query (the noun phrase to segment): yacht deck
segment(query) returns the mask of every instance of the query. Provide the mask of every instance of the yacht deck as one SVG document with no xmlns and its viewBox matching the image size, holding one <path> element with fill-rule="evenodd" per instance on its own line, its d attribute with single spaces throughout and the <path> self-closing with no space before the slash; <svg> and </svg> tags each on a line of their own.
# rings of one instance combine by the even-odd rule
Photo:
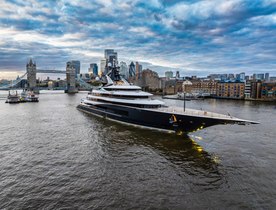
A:
<svg viewBox="0 0 276 210">
<path fill-rule="evenodd" d="M 168 113 L 186 115 L 200 117 L 202 117 L 218 119 L 232 121 L 243 123 L 254 124 L 258 124 L 260 123 L 252 121 L 240 119 L 232 116 L 230 114 L 228 115 L 221 114 L 207 111 L 192 109 L 186 108 L 184 113 L 184 109 L 181 107 L 160 107 L 162 108 L 152 109 L 146 109 L 146 110 L 163 112 Z"/>
</svg>

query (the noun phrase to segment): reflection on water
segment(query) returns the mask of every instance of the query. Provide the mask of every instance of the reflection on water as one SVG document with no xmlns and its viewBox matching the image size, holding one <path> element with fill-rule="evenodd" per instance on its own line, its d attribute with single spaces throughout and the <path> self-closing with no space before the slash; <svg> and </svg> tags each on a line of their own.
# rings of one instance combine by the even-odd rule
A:
<svg viewBox="0 0 276 210">
<path fill-rule="evenodd" d="M 133 145 L 150 149 L 156 153 L 161 157 L 166 159 L 171 165 L 175 165 L 178 169 L 182 169 L 178 173 L 183 177 L 188 174 L 191 176 L 199 176 L 201 180 L 193 180 L 194 184 L 204 186 L 208 189 L 217 188 L 223 181 L 222 175 L 220 173 L 218 167 L 219 163 L 219 159 L 216 155 L 211 155 L 198 144 L 195 139 L 203 141 L 202 137 L 193 137 L 160 132 L 131 126 L 124 125 L 104 119 L 97 118 L 97 122 L 102 124 L 102 127 L 109 129 L 105 131 L 106 135 L 105 138 L 110 139 L 113 146 L 124 147 Z M 83 114 L 91 119 L 91 115 Z M 207 182 L 204 185 L 203 182 Z"/>
</svg>

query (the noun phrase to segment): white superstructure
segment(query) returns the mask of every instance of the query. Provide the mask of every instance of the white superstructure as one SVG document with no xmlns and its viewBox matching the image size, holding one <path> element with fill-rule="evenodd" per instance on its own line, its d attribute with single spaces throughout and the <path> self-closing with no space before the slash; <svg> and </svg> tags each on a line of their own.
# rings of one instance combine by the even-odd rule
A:
<svg viewBox="0 0 276 210">
<path fill-rule="evenodd" d="M 140 87 L 138 86 L 133 85 L 129 84 L 126 80 L 124 80 L 117 82 L 112 81 L 110 77 L 106 75 L 108 84 L 105 86 L 98 89 L 92 90 L 92 91 L 83 102 L 85 102 L 90 104 L 94 101 L 99 102 L 103 102 L 119 104 L 132 106 L 144 108 L 156 108 L 160 107 L 165 104 L 164 103 L 164 102 L 152 98 L 153 94 L 142 91 Z"/>
</svg>

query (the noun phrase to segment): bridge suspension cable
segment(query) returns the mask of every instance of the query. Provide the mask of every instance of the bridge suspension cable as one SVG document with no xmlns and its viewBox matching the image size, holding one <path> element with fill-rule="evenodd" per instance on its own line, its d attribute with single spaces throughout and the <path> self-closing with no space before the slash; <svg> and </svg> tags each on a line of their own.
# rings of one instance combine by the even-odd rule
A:
<svg viewBox="0 0 276 210">
<path fill-rule="evenodd" d="M 27 74 L 27 71 L 26 73 L 19 77 L 15 80 L 12 80 L 11 84 L 6 85 L 2 86 L 0 86 L 0 89 L 4 90 L 12 88 L 18 85 L 23 79 Z"/>
<path fill-rule="evenodd" d="M 83 87 L 87 89 L 92 89 L 93 87 L 93 86 L 84 81 L 80 76 L 81 75 L 77 75 L 76 81 L 78 81 L 81 87 Z"/>
</svg>

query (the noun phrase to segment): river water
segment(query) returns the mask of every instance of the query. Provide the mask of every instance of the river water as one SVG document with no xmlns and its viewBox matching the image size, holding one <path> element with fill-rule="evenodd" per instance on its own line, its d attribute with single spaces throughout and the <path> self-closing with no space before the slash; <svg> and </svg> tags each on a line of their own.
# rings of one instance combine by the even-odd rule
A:
<svg viewBox="0 0 276 210">
<path fill-rule="evenodd" d="M 262 124 L 245 126 L 233 125 L 224 125 L 211 127 L 191 134 L 187 137 L 136 128 L 120 124 L 85 114 L 75 108 L 85 93 L 69 95 L 56 91 L 44 91 L 39 95 L 40 103 L 5 104 L 3 98 L 0 103 L 0 209 L 208 209 L 275 209 L 276 201 L 276 104 L 211 99 L 187 102 L 187 107 L 230 114 L 237 117 L 260 122 Z M 165 100 L 169 104 L 183 106 L 183 101 Z M 3 96 L 7 92 L 0 92 Z"/>
</svg>

